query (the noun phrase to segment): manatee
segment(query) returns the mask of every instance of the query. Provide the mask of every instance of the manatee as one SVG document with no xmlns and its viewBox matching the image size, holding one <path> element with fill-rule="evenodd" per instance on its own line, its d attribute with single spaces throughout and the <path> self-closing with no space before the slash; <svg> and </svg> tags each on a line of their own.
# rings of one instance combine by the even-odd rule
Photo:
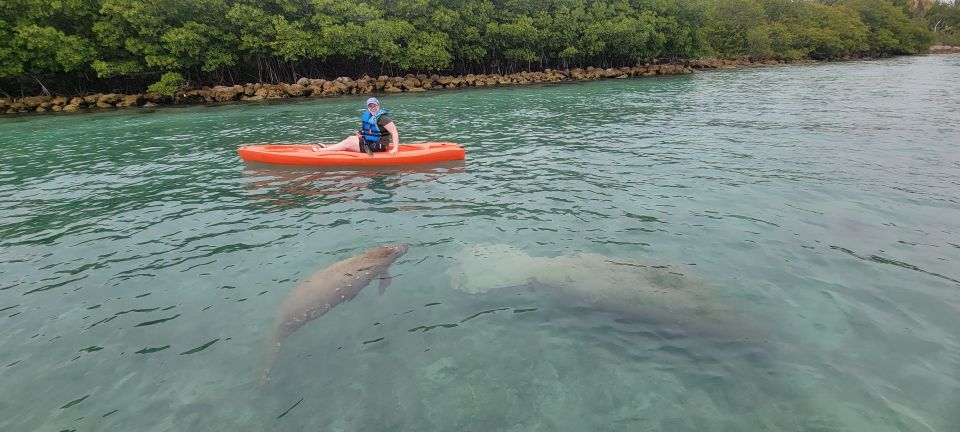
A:
<svg viewBox="0 0 960 432">
<path fill-rule="evenodd" d="M 482 244 L 467 247 L 455 255 L 456 265 L 446 271 L 455 289 L 471 293 L 482 293 L 498 287 L 519 285 L 533 281 L 554 286 L 589 303 L 612 301 L 635 303 L 652 303 L 668 309 L 699 309 L 720 307 L 716 302 L 705 297 L 715 297 L 708 292 L 704 283 L 685 266 L 649 260 L 639 261 L 612 257 L 591 253 L 579 253 L 572 255 L 553 257 L 539 257 L 531 256 L 516 247 L 500 244 Z"/>
<path fill-rule="evenodd" d="M 566 305 L 613 313 L 625 320 L 653 324 L 682 331 L 687 334 L 722 340 L 740 340 L 761 338 L 759 333 L 747 325 L 736 309 L 729 307 L 718 293 L 711 292 L 705 284 L 685 266 L 649 260 L 637 261 L 586 253 L 555 257 L 541 257 L 531 256 L 516 247 L 500 244 L 482 244 L 468 246 L 453 256 L 456 263 L 446 271 L 454 289 L 479 295 L 501 287 L 514 287 L 528 284 Z"/>
<path fill-rule="evenodd" d="M 261 382 L 269 381 L 269 372 L 284 340 L 302 326 L 328 312 L 341 303 L 351 300 L 374 279 L 378 279 L 380 294 L 382 294 L 391 281 L 388 269 L 393 262 L 407 251 L 407 246 L 402 244 L 374 247 L 363 253 L 336 263 L 309 276 L 293 289 L 280 306 L 276 314 L 271 335 L 268 340 Z"/>
</svg>

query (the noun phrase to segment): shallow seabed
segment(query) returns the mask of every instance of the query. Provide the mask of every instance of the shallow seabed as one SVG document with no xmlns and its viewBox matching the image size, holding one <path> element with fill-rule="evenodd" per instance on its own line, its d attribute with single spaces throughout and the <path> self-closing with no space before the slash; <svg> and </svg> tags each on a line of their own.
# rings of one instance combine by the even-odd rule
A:
<svg viewBox="0 0 960 432">
<path fill-rule="evenodd" d="M 671 431 L 955 431 L 960 423 L 960 98 L 960 56 L 931 56 L 706 72 L 685 76 L 383 96 L 405 141 L 456 141 L 468 147 L 465 165 L 381 171 L 335 171 L 244 165 L 234 151 L 239 144 L 332 142 L 354 129 L 364 98 L 0 118 L 0 431 L 362 430 Z M 302 278 L 340 260 L 392 241 L 410 244 L 409 252 L 392 266 L 393 284 L 380 296 L 375 285 L 289 336 L 266 384 L 260 385 L 260 359 L 277 307 Z"/>
</svg>

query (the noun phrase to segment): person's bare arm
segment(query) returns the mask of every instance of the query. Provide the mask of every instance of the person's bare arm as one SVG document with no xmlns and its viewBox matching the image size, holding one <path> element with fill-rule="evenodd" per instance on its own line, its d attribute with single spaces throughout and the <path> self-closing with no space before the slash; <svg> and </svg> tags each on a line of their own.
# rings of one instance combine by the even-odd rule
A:
<svg viewBox="0 0 960 432">
<path fill-rule="evenodd" d="M 390 133 L 392 144 L 389 150 L 389 155 L 395 155 L 399 148 L 399 136 L 395 123 L 391 122 L 383 127 Z"/>
</svg>

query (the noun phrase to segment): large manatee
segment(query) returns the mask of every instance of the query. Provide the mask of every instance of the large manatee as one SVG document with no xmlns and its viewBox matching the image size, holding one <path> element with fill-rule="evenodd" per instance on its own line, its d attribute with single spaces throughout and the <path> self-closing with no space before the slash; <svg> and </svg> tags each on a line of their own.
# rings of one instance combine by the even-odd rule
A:
<svg viewBox="0 0 960 432">
<path fill-rule="evenodd" d="M 513 287 L 530 283 L 566 304 L 615 313 L 624 319 L 673 327 L 689 334 L 728 340 L 758 339 L 759 333 L 747 326 L 734 308 L 729 307 L 718 294 L 708 290 L 706 285 L 685 266 L 660 262 L 627 260 L 589 253 L 555 257 L 543 257 L 531 256 L 516 247 L 500 244 L 481 244 L 468 246 L 453 256 L 456 263 L 447 270 L 452 286 L 456 289 L 474 294 L 481 294 L 500 287 Z"/>
<path fill-rule="evenodd" d="M 390 282 L 388 267 L 408 250 L 406 245 L 398 244 L 375 247 L 363 253 L 336 263 L 309 276 L 293 289 L 280 306 L 276 314 L 272 332 L 267 344 L 262 379 L 263 383 L 269 379 L 269 372 L 285 338 L 310 321 L 315 319 L 326 313 L 341 303 L 351 300 L 374 279 L 379 279 L 379 287 L 381 295 Z"/>
</svg>

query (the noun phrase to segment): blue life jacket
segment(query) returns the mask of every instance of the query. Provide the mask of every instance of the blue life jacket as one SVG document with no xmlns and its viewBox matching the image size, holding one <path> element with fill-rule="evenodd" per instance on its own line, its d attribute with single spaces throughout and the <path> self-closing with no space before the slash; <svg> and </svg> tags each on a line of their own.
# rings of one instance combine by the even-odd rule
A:
<svg viewBox="0 0 960 432">
<path fill-rule="evenodd" d="M 388 114 L 387 110 L 381 109 L 374 114 L 372 114 L 366 109 L 361 117 L 361 133 L 364 139 L 369 142 L 379 142 L 382 136 L 389 135 L 389 132 L 381 131 L 377 123 L 379 118 L 383 115 Z"/>
</svg>

